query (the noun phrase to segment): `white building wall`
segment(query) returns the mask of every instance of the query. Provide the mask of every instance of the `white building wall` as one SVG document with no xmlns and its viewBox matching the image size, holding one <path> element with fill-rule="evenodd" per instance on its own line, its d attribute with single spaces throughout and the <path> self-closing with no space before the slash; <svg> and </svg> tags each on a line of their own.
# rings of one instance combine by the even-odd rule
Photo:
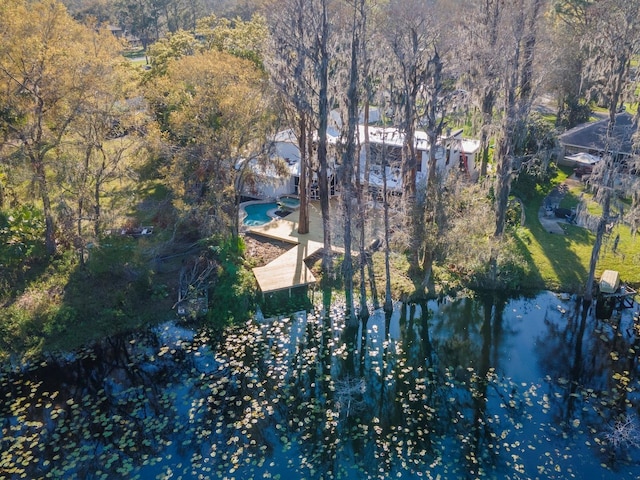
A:
<svg viewBox="0 0 640 480">
<path fill-rule="evenodd" d="M 255 196 L 267 199 L 275 199 L 282 195 L 293 194 L 295 190 L 295 182 L 292 176 L 285 178 L 279 178 L 262 176 L 257 179 L 256 186 Z"/>
</svg>

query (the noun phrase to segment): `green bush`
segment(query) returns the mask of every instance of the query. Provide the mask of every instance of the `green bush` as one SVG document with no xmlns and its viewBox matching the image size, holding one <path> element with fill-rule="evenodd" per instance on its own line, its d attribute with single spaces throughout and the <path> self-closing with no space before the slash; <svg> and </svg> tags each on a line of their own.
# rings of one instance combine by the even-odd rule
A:
<svg viewBox="0 0 640 480">
<path fill-rule="evenodd" d="M 23 262 L 31 257 L 38 256 L 44 253 L 44 234 L 45 226 L 42 213 L 34 207 L 29 205 L 25 205 L 5 212 L 0 212 L 0 264 L 9 265 L 14 265 Z"/>
<path fill-rule="evenodd" d="M 216 281 L 210 296 L 210 306 L 209 317 L 214 321 L 225 323 L 241 323 L 252 317 L 256 288 L 253 274 L 250 269 L 245 266 L 243 255 L 245 250 L 244 240 L 240 237 L 214 239 L 215 245 L 210 246 L 209 250 L 219 264 Z"/>
<path fill-rule="evenodd" d="M 568 96 L 562 103 L 557 115 L 556 126 L 565 129 L 569 129 L 589 121 L 593 110 L 591 105 L 585 101 L 573 96 Z"/>
<path fill-rule="evenodd" d="M 72 307 L 63 305 L 56 312 L 55 311 L 45 323 L 43 331 L 46 336 L 55 336 L 64 333 L 76 323 L 77 319 L 77 311 Z"/>
</svg>

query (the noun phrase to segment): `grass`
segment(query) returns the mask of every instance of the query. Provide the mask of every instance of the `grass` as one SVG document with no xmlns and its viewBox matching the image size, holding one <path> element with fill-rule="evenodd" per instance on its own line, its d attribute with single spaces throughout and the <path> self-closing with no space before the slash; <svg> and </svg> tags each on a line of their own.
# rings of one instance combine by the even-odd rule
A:
<svg viewBox="0 0 640 480">
<path fill-rule="evenodd" d="M 542 117 L 546 122 L 553 126 L 555 126 L 557 119 L 557 114 L 553 113 L 554 114 L 543 114 Z"/>
<path fill-rule="evenodd" d="M 408 273 L 410 265 L 406 255 L 398 252 L 390 252 L 390 259 L 391 295 L 393 299 L 406 299 L 416 292 L 419 285 L 417 280 L 413 280 Z M 386 280 L 385 267 L 385 256 L 384 251 L 378 250 L 372 254 L 374 278 L 375 276 L 376 291 L 381 305 L 384 301 L 385 297 Z M 354 292 L 359 302 L 360 277 L 359 259 L 354 258 Z M 332 288 L 335 290 L 334 295 L 340 296 L 344 286 L 340 275 L 336 275 L 335 281 L 332 282 Z M 322 274 L 321 267 L 321 259 L 319 259 L 310 267 L 316 278 L 320 278 Z M 343 259 L 342 254 L 334 259 L 334 268 L 336 272 L 340 271 Z M 367 279 L 366 288 L 368 298 L 371 298 L 371 285 L 369 279 L 368 270 L 366 275 Z"/>
<path fill-rule="evenodd" d="M 583 292 L 586 282 L 595 235 L 587 229 L 568 224 L 561 224 L 565 232 L 564 235 L 553 234 L 546 231 L 538 220 L 538 212 L 547 191 L 541 191 L 525 205 L 527 224 L 518 229 L 515 234 L 531 264 L 545 288 L 557 291 Z M 604 240 L 596 270 L 596 276 L 600 275 L 604 269 L 619 270 L 624 281 L 635 286 L 640 286 L 640 241 L 632 235 L 628 226 L 619 223 Z M 588 193 L 582 192 L 580 185 L 570 189 L 561 206 L 568 208 L 575 207 L 582 197 L 587 197 L 589 211 L 598 214 L 601 210 Z M 550 187 L 563 183 L 570 173 L 566 170 L 560 170 Z M 615 252 L 613 246 L 616 235 L 620 236 Z"/>
<path fill-rule="evenodd" d="M 560 202 L 560 207 L 569 209 L 573 208 L 577 208 L 580 203 L 585 205 L 588 213 L 593 216 L 600 216 L 602 213 L 602 206 L 594 200 L 594 196 L 591 192 L 586 191 L 583 184 L 576 184 L 570 186 L 567 193 Z"/>
<path fill-rule="evenodd" d="M 144 57 L 146 52 L 145 53 L 145 49 L 141 48 L 131 48 L 126 50 L 121 54 L 126 58 L 133 58 Z"/>
<path fill-rule="evenodd" d="M 137 328 L 162 321 L 170 317 L 175 295 L 171 295 L 163 282 L 169 280 L 151 270 L 148 260 L 139 252 L 146 247 L 140 244 L 145 240 L 115 237 L 108 244 L 100 247 L 93 253 L 87 266 L 81 266 L 76 255 L 71 251 L 67 251 L 56 257 L 40 271 L 33 275 L 20 291 L 15 291 L 15 297 L 7 302 L 0 328 L 0 360 L 6 360 L 10 354 L 33 358 L 38 357 L 42 352 L 71 351 L 116 333 Z"/>
</svg>

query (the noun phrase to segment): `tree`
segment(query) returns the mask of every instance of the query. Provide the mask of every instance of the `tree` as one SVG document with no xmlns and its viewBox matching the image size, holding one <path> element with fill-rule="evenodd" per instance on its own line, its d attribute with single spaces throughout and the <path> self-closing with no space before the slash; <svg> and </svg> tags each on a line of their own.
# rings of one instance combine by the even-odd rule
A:
<svg viewBox="0 0 640 480">
<path fill-rule="evenodd" d="M 90 19 L 94 19 L 100 23 L 110 21 L 114 15 L 113 3 L 108 0 L 63 0 L 62 2 L 67 8 L 72 16 L 76 19 L 82 22 Z"/>
<path fill-rule="evenodd" d="M 314 150 L 312 132 L 316 124 L 314 120 L 313 93 L 309 87 L 313 81 L 313 73 L 309 67 L 309 59 L 307 58 L 308 38 L 309 33 L 306 26 L 307 19 L 303 1 L 292 1 L 289 8 L 284 9 L 282 15 L 272 18 L 271 22 L 278 25 L 273 30 L 271 36 L 273 55 L 267 56 L 266 63 L 272 81 L 280 95 L 284 106 L 285 118 L 289 118 L 295 130 L 300 157 L 299 186 L 298 194 L 300 199 L 298 233 L 303 234 L 309 233 L 309 195 L 308 191 L 311 154 Z"/>
<path fill-rule="evenodd" d="M 288 0 L 280 5 L 280 9 L 272 11 L 270 19 L 277 58 L 272 60 L 271 70 L 273 79 L 281 92 L 287 91 L 285 97 L 295 110 L 297 118 L 296 133 L 303 162 L 306 153 L 314 149 L 317 162 L 316 174 L 323 228 L 323 244 L 324 248 L 322 260 L 323 281 L 327 287 L 333 268 L 331 247 L 331 233 L 328 140 L 329 113 L 332 103 L 330 88 L 330 70 L 329 66 L 331 58 L 332 26 L 329 18 L 331 2 L 327 0 L 314 0 L 310 1 Z M 330 288 L 324 288 L 324 301 L 328 312 L 330 304 Z M 315 131 L 314 144 L 310 145 L 311 133 L 307 128 L 312 126 Z M 302 219 L 305 223 L 305 206 L 301 204 Z M 307 228 L 303 222 L 303 231 Z M 301 182 L 306 181 L 301 175 Z M 303 133 L 308 131 L 306 138 Z"/>
<path fill-rule="evenodd" d="M 291 124 L 295 130 L 300 156 L 299 189 L 300 205 L 298 223 L 298 233 L 305 234 L 309 233 L 309 187 L 312 174 L 312 163 L 316 146 L 314 134 L 318 127 L 317 113 L 318 109 L 316 69 L 313 68 L 313 59 L 310 55 L 313 39 L 312 35 L 313 29 L 308 25 L 311 20 L 303 0 L 291 0 L 280 12 L 270 15 L 272 54 L 266 57 L 266 64 L 272 82 L 280 94 L 284 108 L 284 116 Z"/>
<path fill-rule="evenodd" d="M 238 234 L 239 176 L 245 169 L 241 167 L 254 159 L 260 158 L 272 124 L 269 95 L 265 77 L 251 62 L 214 50 L 180 58 L 169 63 L 166 75 L 155 79 L 146 90 L 146 95 L 171 145 L 169 163 L 166 175 L 184 209 L 192 213 L 204 234 Z"/>
<path fill-rule="evenodd" d="M 166 74 L 169 62 L 174 59 L 178 59 L 187 56 L 192 55 L 203 50 L 203 47 L 192 33 L 181 30 L 172 34 L 167 35 L 166 37 L 152 44 L 148 49 L 148 57 L 150 62 L 151 68 L 146 76 L 149 78 L 160 75 Z"/>
<path fill-rule="evenodd" d="M 240 58 L 251 60 L 259 69 L 263 69 L 262 50 L 268 35 L 267 28 L 264 17 L 256 16 L 247 22 L 237 19 L 233 21 L 212 15 L 198 20 L 194 31 L 177 30 L 152 44 L 148 50 L 151 65 L 151 69 L 146 76 L 148 78 L 165 74 L 169 61 L 201 52 L 213 50 L 229 53 Z"/>
<path fill-rule="evenodd" d="M 360 65 L 362 89 L 361 98 L 363 118 L 364 122 L 363 129 L 364 145 L 360 144 L 359 136 L 356 150 L 355 179 L 357 198 L 357 225 L 360 231 L 359 245 L 360 297 L 359 317 L 362 323 L 361 329 L 363 337 L 362 342 L 366 342 L 366 326 L 369 316 L 369 311 L 367 297 L 367 283 L 366 279 L 368 273 L 374 311 L 379 308 L 379 303 L 372 259 L 372 253 L 366 243 L 367 239 L 366 233 L 369 222 L 369 212 L 367 206 L 370 193 L 369 182 L 371 159 L 371 152 L 369 140 L 370 104 L 374 96 L 374 85 L 376 81 L 377 71 L 373 61 L 375 48 L 370 49 L 367 45 L 377 45 L 380 39 L 376 34 L 374 22 L 378 8 L 375 2 L 362 1 L 355 4 L 361 30 L 359 34 L 360 50 Z M 364 154 L 364 164 L 362 160 L 362 154 Z"/>
<path fill-rule="evenodd" d="M 422 207 L 416 200 L 416 185 L 419 159 L 416 147 L 416 129 L 424 114 L 424 104 L 422 96 L 426 84 L 432 73 L 431 55 L 437 55 L 438 31 L 434 16 L 435 6 L 434 2 L 412 1 L 390 1 L 387 7 L 388 24 L 386 32 L 388 43 L 393 54 L 392 76 L 390 89 L 397 113 L 395 120 L 403 135 L 402 158 L 402 172 L 403 200 L 408 221 L 407 226 L 411 231 L 408 249 L 411 255 L 411 265 L 414 270 L 419 270 L 419 245 L 423 236 Z M 435 144 L 429 147 L 435 149 Z"/>
<path fill-rule="evenodd" d="M 542 0 L 522 0 L 514 10 L 506 12 L 503 18 L 505 35 L 501 46 L 505 56 L 505 62 L 501 65 L 503 73 L 502 80 L 503 97 L 502 118 L 495 151 L 496 169 L 495 194 L 496 202 L 496 226 L 494 237 L 500 239 L 504 231 L 509 194 L 514 171 L 518 171 L 523 159 L 518 157 L 521 147 L 526 137 L 526 121 L 531 107 L 533 87 L 530 83 L 533 76 L 532 70 L 535 53 L 534 47 L 541 10 Z"/>
<path fill-rule="evenodd" d="M 505 0 L 469 0 L 463 4 L 459 16 L 462 20 L 459 25 L 462 53 L 460 70 L 462 74 L 463 85 L 470 89 L 480 114 L 480 177 L 486 176 L 490 145 L 489 141 L 492 135 L 494 125 L 493 120 L 494 109 L 499 95 L 501 55 L 499 40 L 503 28 L 500 23 L 505 7 Z"/>
<path fill-rule="evenodd" d="M 558 107 L 556 126 L 563 128 L 571 128 L 579 124 L 588 122 L 591 115 L 591 109 L 589 100 L 586 95 L 589 88 L 584 73 L 584 66 L 589 53 L 581 41 L 586 29 L 584 10 L 589 2 L 582 0 L 559 0 L 554 3 L 551 19 L 550 39 L 551 47 L 549 58 L 549 67 L 545 76 L 545 86 L 548 92 L 555 93 Z"/>
<path fill-rule="evenodd" d="M 602 0 L 587 6 L 584 11 L 587 28 L 583 40 L 591 54 L 586 64 L 586 75 L 593 83 L 592 92 L 599 96 L 608 109 L 608 123 L 605 141 L 605 153 L 603 161 L 593 176 L 592 184 L 596 192 L 596 197 L 602 205 L 602 214 L 599 221 L 591 257 L 585 295 L 585 301 L 591 301 L 596 268 L 606 227 L 610 222 L 610 210 L 615 181 L 622 169 L 621 159 L 617 152 L 617 148 L 613 135 L 618 107 L 625 98 L 625 94 L 630 95 L 629 87 L 633 85 L 629 71 L 631 62 L 640 52 L 640 19 L 637 14 L 640 9 L 640 0 Z"/>
<path fill-rule="evenodd" d="M 253 61 L 258 68 L 263 68 L 264 45 L 266 44 L 269 33 L 266 19 L 262 15 L 254 14 L 248 22 L 238 18 L 232 20 L 212 15 L 199 19 L 195 30 L 197 35 L 202 41 L 205 49 L 214 49 L 227 52 L 239 57 Z"/>
<path fill-rule="evenodd" d="M 433 287 L 431 276 L 432 267 L 441 234 L 443 209 L 441 191 L 441 184 L 444 179 L 439 179 L 436 170 L 438 153 L 452 146 L 446 145 L 439 145 L 443 131 L 446 125 L 447 111 L 453 92 L 447 90 L 445 83 L 453 84 L 446 75 L 447 67 L 442 57 L 441 52 L 446 56 L 450 55 L 449 46 L 445 41 L 439 39 L 430 52 L 428 63 L 428 76 L 423 87 L 425 109 L 422 122 L 426 131 L 429 145 L 427 177 L 421 209 L 423 213 L 421 221 L 419 221 L 422 244 L 420 248 L 422 259 L 421 265 L 423 273 L 422 289 L 429 289 Z M 442 20 L 438 22 L 444 32 L 448 30 L 446 21 Z"/>
<path fill-rule="evenodd" d="M 98 33 L 94 32 L 93 50 L 91 54 L 99 69 L 92 85 L 92 93 L 79 110 L 76 118 L 69 128 L 69 132 L 57 150 L 59 156 L 56 167 L 57 177 L 64 192 L 62 196 L 65 204 L 75 204 L 73 223 L 75 223 L 74 242 L 80 253 L 81 263 L 84 258 L 83 251 L 88 233 L 83 225 L 91 221 L 94 240 L 102 234 L 103 212 L 102 201 L 108 183 L 122 177 L 124 158 L 132 160 L 142 144 L 136 134 L 143 130 L 143 124 L 147 119 L 139 102 L 131 98 L 135 96 L 133 72 L 121 58 L 114 57 L 106 44 L 99 42 Z"/>
<path fill-rule="evenodd" d="M 104 31 L 97 35 L 87 28 L 75 22 L 61 5 L 51 0 L 32 2 L 13 0 L 0 6 L 0 90 L 6 114 L 1 119 L 2 129 L 7 131 L 6 142 L 11 152 L 22 156 L 31 167 L 42 205 L 45 222 L 45 241 L 47 254 L 53 255 L 56 251 L 54 218 L 49 183 L 56 160 L 55 152 L 93 94 L 93 87 L 103 72 L 104 61 L 112 62 L 109 56 L 93 58 L 95 41 L 102 44 L 104 51 L 118 54 L 118 46 L 109 32 Z"/>
<path fill-rule="evenodd" d="M 344 245 L 345 251 L 342 269 L 345 286 L 346 309 L 345 315 L 349 329 L 357 329 L 353 298 L 353 282 L 352 231 L 354 199 L 362 195 L 353 190 L 357 183 L 355 174 L 360 160 L 358 144 L 359 133 L 358 124 L 360 106 L 361 90 L 360 69 L 362 48 L 364 1 L 360 0 L 353 3 L 345 14 L 351 18 L 348 29 L 345 33 L 346 68 L 347 72 L 345 76 L 346 97 L 344 101 L 346 110 L 346 123 L 343 121 L 341 140 L 342 159 L 340 175 L 341 185 L 341 200 L 344 216 Z"/>
<path fill-rule="evenodd" d="M 120 24 L 126 30 L 140 39 L 143 49 L 146 49 L 152 42 L 157 41 L 161 38 L 161 14 L 160 10 L 153 0 L 142 0 L 138 1 L 126 0 L 119 0 L 116 7 L 118 11 L 117 17 Z"/>
</svg>

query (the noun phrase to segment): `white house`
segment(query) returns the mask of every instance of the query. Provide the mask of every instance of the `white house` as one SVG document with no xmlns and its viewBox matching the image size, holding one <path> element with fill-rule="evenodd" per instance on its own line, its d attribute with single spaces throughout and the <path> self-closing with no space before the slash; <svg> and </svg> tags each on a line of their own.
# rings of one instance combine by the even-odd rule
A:
<svg viewBox="0 0 640 480">
<path fill-rule="evenodd" d="M 386 161 L 387 186 L 391 189 L 402 189 L 400 174 L 404 134 L 396 128 L 369 126 L 370 174 L 369 183 L 373 185 L 382 185 L 382 166 Z M 479 141 L 462 138 L 462 128 L 441 136 L 436 147 L 436 168 L 441 174 L 445 175 L 453 169 L 456 169 L 474 178 L 476 174 L 475 163 L 475 156 L 479 148 Z M 417 171 L 417 183 L 426 181 L 428 170 L 428 163 L 430 147 L 427 135 L 424 131 L 417 131 L 415 135 L 415 146 L 418 160 Z M 365 144 L 364 125 L 359 125 L 359 138 L 360 144 Z M 363 147 L 360 154 L 360 163 L 364 165 L 366 152 Z"/>
<path fill-rule="evenodd" d="M 278 133 L 273 140 L 271 157 L 282 159 L 288 165 L 288 175 L 279 175 L 275 167 L 271 165 L 264 167 L 255 162 L 251 165 L 256 181 L 250 183 L 244 186 L 243 190 L 243 194 L 258 198 L 277 198 L 282 195 L 297 193 L 297 185 L 299 181 L 300 173 L 300 153 L 295 135 L 292 129 L 288 129 Z"/>
<path fill-rule="evenodd" d="M 244 189 L 244 194 L 260 198 L 276 198 L 282 195 L 297 194 L 300 174 L 300 153 L 294 131 L 289 129 L 278 133 L 273 140 L 271 157 L 283 159 L 288 166 L 288 174 L 284 176 L 278 175 L 275 168 L 271 167 L 262 168 L 255 163 L 252 167 L 258 180 Z M 382 166 L 386 161 L 387 188 L 391 190 L 402 191 L 402 181 L 400 173 L 404 134 L 397 128 L 376 126 L 370 125 L 368 130 L 370 159 L 370 170 L 369 185 L 382 187 Z M 479 141 L 463 138 L 461 130 L 449 131 L 439 139 L 436 155 L 438 172 L 446 174 L 453 169 L 457 169 L 472 178 L 476 177 L 475 157 L 479 147 Z M 417 174 L 417 182 L 425 182 L 427 177 L 429 151 L 430 147 L 426 132 L 416 131 L 415 145 L 418 158 Z M 336 179 L 332 172 L 338 169 L 340 162 L 339 155 L 330 159 L 331 170 L 330 177 L 332 195 L 336 190 Z M 340 142 L 337 128 L 330 128 L 328 134 L 328 143 L 335 146 Z M 365 145 L 365 126 L 361 124 L 358 128 L 358 144 Z M 360 164 L 364 166 L 366 155 L 364 145 L 360 150 Z M 312 181 L 310 193 L 312 198 L 318 194 Z M 338 123 L 335 115 L 331 118 Z"/>
</svg>

